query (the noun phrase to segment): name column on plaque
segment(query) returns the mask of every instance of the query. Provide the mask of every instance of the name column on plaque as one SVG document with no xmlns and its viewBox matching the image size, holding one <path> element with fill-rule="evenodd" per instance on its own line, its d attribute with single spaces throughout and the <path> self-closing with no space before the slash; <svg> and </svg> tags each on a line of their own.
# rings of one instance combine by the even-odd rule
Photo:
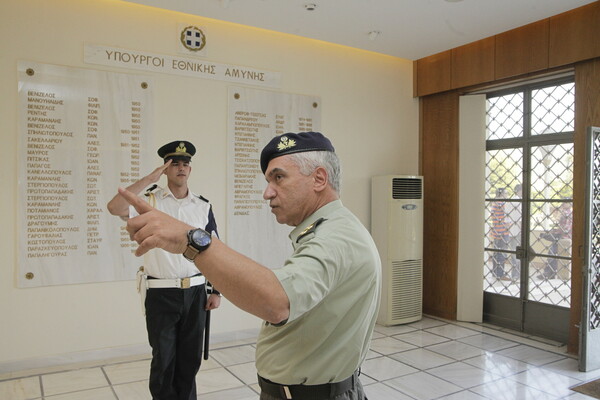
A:
<svg viewBox="0 0 600 400">
<path fill-rule="evenodd" d="M 262 189 L 255 188 L 254 184 L 263 173 L 259 168 L 259 132 L 263 129 L 269 129 L 270 125 L 268 122 L 266 113 L 241 111 L 236 111 L 234 117 L 235 121 L 234 134 L 234 215 L 249 215 L 250 210 L 261 210 L 264 206 L 265 202 L 262 196 Z"/>
<path fill-rule="evenodd" d="M 26 188 L 27 258 L 65 257 L 78 249 L 78 245 L 67 240 L 68 233 L 78 233 L 79 227 L 74 224 L 74 215 L 64 209 L 74 195 L 74 190 L 70 183 L 72 173 L 71 169 L 58 169 L 54 167 L 54 162 L 61 157 L 60 149 L 65 143 L 73 141 L 73 132 L 64 130 L 65 123 L 60 116 L 64 115 L 65 101 L 52 91 L 29 90 L 27 94 L 26 169 L 27 184 Z"/>
</svg>

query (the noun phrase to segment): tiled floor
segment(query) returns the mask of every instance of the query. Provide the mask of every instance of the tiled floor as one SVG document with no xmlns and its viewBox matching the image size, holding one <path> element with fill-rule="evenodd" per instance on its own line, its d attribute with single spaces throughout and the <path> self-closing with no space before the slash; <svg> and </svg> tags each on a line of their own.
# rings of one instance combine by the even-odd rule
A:
<svg viewBox="0 0 600 400">
<path fill-rule="evenodd" d="M 478 324 L 457 323 L 425 317 L 418 322 L 392 327 L 377 326 L 368 358 L 363 365 L 361 379 L 369 400 L 441 399 L 471 400 L 476 399 L 512 400 L 529 399 L 563 399 L 578 400 L 592 398 L 569 390 L 574 385 L 600 377 L 600 370 L 589 373 L 578 372 L 577 360 L 567 355 L 560 344 L 539 340 Z M 150 400 L 147 379 L 150 359 L 144 356 L 125 360 L 107 360 L 94 366 L 67 366 L 49 371 L 24 372 L 12 379 L 0 378 L 0 399 L 95 400 Z M 221 343 L 211 351 L 211 359 L 205 362 L 197 376 L 198 398 L 206 400 L 259 400 L 254 363 L 254 340 L 243 343 Z"/>
</svg>

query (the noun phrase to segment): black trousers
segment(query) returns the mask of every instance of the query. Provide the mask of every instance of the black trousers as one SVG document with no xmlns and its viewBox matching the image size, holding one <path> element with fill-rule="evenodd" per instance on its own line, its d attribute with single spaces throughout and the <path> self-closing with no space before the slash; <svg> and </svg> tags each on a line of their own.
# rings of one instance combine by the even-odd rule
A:
<svg viewBox="0 0 600 400">
<path fill-rule="evenodd" d="M 168 288 L 156 288 L 148 289 L 145 302 L 146 310 L 146 323 L 149 343 L 152 348 L 152 357 L 149 387 L 153 400 L 196 400 L 196 390 L 195 377 L 201 365 L 204 328 L 206 316 L 205 307 L 207 298 L 204 284 L 186 289 Z"/>
</svg>

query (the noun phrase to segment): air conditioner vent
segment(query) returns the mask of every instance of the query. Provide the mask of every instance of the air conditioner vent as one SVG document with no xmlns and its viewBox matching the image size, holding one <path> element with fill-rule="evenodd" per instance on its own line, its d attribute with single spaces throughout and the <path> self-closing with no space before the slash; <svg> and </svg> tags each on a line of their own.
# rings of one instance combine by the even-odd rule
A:
<svg viewBox="0 0 600 400">
<path fill-rule="evenodd" d="M 393 178 L 392 183 L 392 195 L 393 199 L 422 199 L 422 179 L 414 178 Z"/>
</svg>

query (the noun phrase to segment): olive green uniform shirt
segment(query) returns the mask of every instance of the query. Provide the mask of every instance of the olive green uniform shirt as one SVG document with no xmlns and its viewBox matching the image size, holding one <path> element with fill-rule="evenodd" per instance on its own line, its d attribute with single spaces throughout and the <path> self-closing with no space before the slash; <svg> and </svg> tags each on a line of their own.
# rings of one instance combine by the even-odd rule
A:
<svg viewBox="0 0 600 400">
<path fill-rule="evenodd" d="M 358 219 L 338 199 L 322 207 L 295 228 L 290 234 L 294 252 L 281 269 L 274 270 L 290 301 L 290 314 L 286 323 L 280 326 L 264 323 L 257 341 L 256 362 L 258 374 L 262 377 L 280 384 L 304 384 L 311 385 L 341 381 L 349 377 L 361 365 L 367 354 L 379 307 L 381 276 L 381 260 L 370 234 Z"/>
</svg>

